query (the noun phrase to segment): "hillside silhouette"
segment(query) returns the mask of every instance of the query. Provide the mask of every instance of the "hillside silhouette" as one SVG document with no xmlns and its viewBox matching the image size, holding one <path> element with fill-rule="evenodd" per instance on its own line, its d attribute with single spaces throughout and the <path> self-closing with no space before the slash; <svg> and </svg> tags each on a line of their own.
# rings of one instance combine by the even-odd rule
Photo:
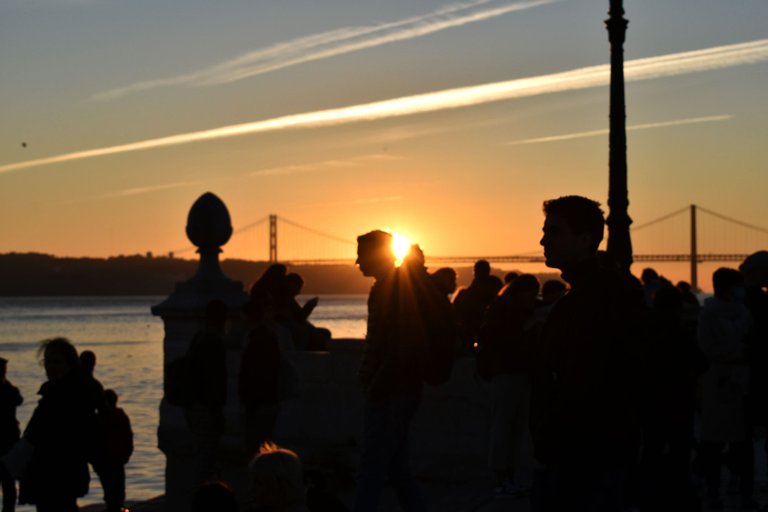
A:
<svg viewBox="0 0 768 512">
<path fill-rule="evenodd" d="M 60 257 L 38 253 L 0 253 L 0 296 L 97 296 L 168 295 L 175 289 L 176 283 L 185 281 L 195 274 L 199 263 L 196 259 L 185 259 L 144 255 L 130 255 L 105 258 L 82 258 Z M 302 294 L 367 294 L 371 285 L 370 281 L 362 276 L 355 266 L 351 264 L 313 265 L 289 265 L 290 271 L 300 274 L 305 281 Z M 222 271 L 229 277 L 249 287 L 269 265 L 269 262 L 232 259 L 226 259 L 221 262 Z M 467 285 L 472 278 L 472 267 L 457 267 L 460 285 Z M 556 277 L 553 273 L 541 276 L 546 279 Z"/>
</svg>

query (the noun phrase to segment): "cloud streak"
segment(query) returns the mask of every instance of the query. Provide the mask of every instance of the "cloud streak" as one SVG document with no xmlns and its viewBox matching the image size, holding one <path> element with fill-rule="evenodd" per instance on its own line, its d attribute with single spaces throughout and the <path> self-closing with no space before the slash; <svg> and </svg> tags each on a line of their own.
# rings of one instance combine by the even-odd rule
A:
<svg viewBox="0 0 768 512">
<path fill-rule="evenodd" d="M 472 106 L 486 103 L 603 86 L 609 83 L 609 65 L 599 65 L 558 73 L 445 90 L 344 107 L 277 117 L 264 120 L 157 138 L 126 144 L 75 152 L 0 166 L 0 173 L 77 160 L 246 135 L 292 129 L 332 126 L 356 122 L 370 121 Z M 625 80 L 630 81 L 646 80 L 733 67 L 768 61 L 768 38 L 751 42 L 627 61 L 625 65 Z"/>
<path fill-rule="evenodd" d="M 733 118 L 733 115 L 716 115 L 714 116 L 709 116 L 668 121 L 627 126 L 627 131 L 651 129 L 679 126 L 703 123 L 725 121 Z M 591 137 L 610 134 L 608 129 L 601 129 L 599 130 L 594 130 L 527 139 L 518 140 L 507 142 L 506 145 L 516 145 L 544 143 Z"/>
<path fill-rule="evenodd" d="M 467 3 L 450 5 L 427 14 L 378 25 L 337 29 L 296 39 L 244 54 L 228 61 L 201 70 L 175 77 L 140 82 L 94 95 L 94 100 L 109 100 L 146 90 L 172 86 L 206 86 L 224 84 L 308 62 L 324 59 L 400 41 L 417 38 L 444 30 L 490 19 L 510 13 L 553 3 L 562 0 L 530 0 L 497 6 L 486 6 L 497 0 L 475 0 Z"/>
<path fill-rule="evenodd" d="M 105 194 L 101 197 L 106 198 L 116 198 L 125 197 L 173 189 L 198 185 L 202 182 L 196 181 L 186 181 L 184 182 L 180 182 L 144 187 L 131 188 Z"/>
<path fill-rule="evenodd" d="M 374 153 L 345 159 L 337 159 L 311 163 L 303 164 L 296 164 L 255 170 L 247 174 L 254 176 L 281 176 L 302 173 L 316 172 L 336 168 L 352 167 L 361 163 L 376 161 L 383 161 L 400 160 L 403 158 L 395 155 L 380 153 Z"/>
</svg>

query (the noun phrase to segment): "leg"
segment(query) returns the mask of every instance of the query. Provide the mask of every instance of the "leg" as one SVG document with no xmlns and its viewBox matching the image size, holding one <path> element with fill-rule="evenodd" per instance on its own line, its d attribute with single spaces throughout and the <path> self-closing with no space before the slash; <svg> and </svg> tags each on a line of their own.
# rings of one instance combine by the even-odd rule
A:
<svg viewBox="0 0 768 512">
<path fill-rule="evenodd" d="M 119 512 L 124 504 L 125 498 L 125 475 L 124 466 L 100 466 L 96 472 L 100 479 L 104 494 L 104 501 L 106 505 L 106 512 Z"/>
<path fill-rule="evenodd" d="M 740 477 L 740 489 L 741 497 L 743 502 L 751 502 L 753 496 L 754 486 L 754 457 L 751 432 L 745 441 L 731 444 L 736 470 Z"/>
<path fill-rule="evenodd" d="M 365 405 L 362 456 L 356 495 L 353 510 L 357 512 L 368 512 L 376 510 L 388 475 L 392 477 L 402 506 L 417 506 L 424 501 L 415 495 L 413 490 L 418 491 L 416 485 L 407 469 L 407 431 L 412 417 L 418 405 L 420 396 L 374 401 L 368 400 Z M 425 510 L 418 507 L 405 510 Z"/>
<path fill-rule="evenodd" d="M 512 395 L 512 380 L 510 375 L 496 375 L 491 382 L 491 420 L 489 432 L 489 467 L 497 473 L 497 485 L 501 485 L 509 476 L 509 472 L 513 466 L 513 442 L 512 433 L 515 416 L 515 406 Z"/>
<path fill-rule="evenodd" d="M 427 510 L 426 502 L 415 480 L 410 473 L 408 458 L 408 431 L 410 423 L 418 405 L 418 399 L 404 399 L 398 401 L 392 412 L 392 423 L 395 443 L 392 461 L 390 465 L 390 478 L 398 497 L 401 506 L 405 512 L 422 512 Z"/>
<path fill-rule="evenodd" d="M 719 501 L 720 497 L 720 476 L 722 461 L 722 452 L 724 444 L 720 442 L 706 441 L 701 441 L 699 446 L 707 489 L 708 498 L 712 501 Z"/>
<path fill-rule="evenodd" d="M 0 464 L 0 479 L 2 483 L 3 501 L 2 512 L 12 512 L 15 510 L 16 498 L 17 496 L 15 482 L 14 478 L 10 475 L 4 465 Z"/>
<path fill-rule="evenodd" d="M 536 469 L 531 492 L 530 507 L 531 512 L 557 512 L 557 507 L 554 501 L 553 482 L 553 477 L 552 470 L 546 469 Z"/>
</svg>

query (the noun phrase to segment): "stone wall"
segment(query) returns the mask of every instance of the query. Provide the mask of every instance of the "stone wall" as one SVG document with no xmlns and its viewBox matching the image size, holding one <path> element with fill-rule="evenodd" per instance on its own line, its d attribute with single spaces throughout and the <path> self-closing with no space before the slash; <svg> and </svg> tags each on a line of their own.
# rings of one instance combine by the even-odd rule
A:
<svg viewBox="0 0 768 512">
<path fill-rule="evenodd" d="M 359 460 L 364 396 L 357 379 L 356 374 L 362 352 L 362 342 L 358 340 L 341 339 L 331 341 L 328 352 L 296 352 L 296 367 L 300 377 L 299 396 L 283 402 L 276 432 L 276 440 L 298 452 L 308 467 L 317 466 L 354 474 Z M 411 467 L 415 475 L 423 478 L 453 481 L 488 474 L 487 460 L 488 427 L 490 415 L 489 385 L 475 376 L 475 359 L 470 357 L 456 359 L 451 380 L 442 386 L 426 386 L 422 404 L 414 419 L 410 439 Z M 526 460 L 530 460 L 530 453 L 525 453 Z"/>
</svg>

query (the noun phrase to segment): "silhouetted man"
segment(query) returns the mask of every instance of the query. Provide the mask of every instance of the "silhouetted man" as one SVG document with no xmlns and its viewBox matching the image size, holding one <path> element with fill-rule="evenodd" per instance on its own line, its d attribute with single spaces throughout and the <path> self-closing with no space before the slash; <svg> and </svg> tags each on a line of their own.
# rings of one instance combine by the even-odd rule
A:
<svg viewBox="0 0 768 512">
<path fill-rule="evenodd" d="M 547 266 L 560 269 L 572 289 L 553 306 L 543 328 L 541 350 L 534 377 L 531 414 L 531 428 L 537 461 L 545 468 L 537 472 L 532 499 L 532 510 L 536 512 L 571 510 L 603 512 L 622 511 L 626 467 L 635 456 L 638 432 L 633 385 L 635 380 L 632 332 L 637 332 L 644 305 L 643 295 L 638 283 L 606 263 L 607 258 L 598 258 L 598 247 L 603 237 L 604 216 L 597 202 L 578 196 L 567 196 L 544 202 L 545 221 L 542 240 Z"/>
<path fill-rule="evenodd" d="M 18 389 L 7 380 L 6 375 L 8 361 L 0 357 L 0 455 L 5 455 L 20 438 L 19 424 L 16 418 L 16 408 L 23 403 L 23 399 Z M 14 512 L 16 503 L 16 490 L 14 478 L 10 475 L 4 465 L 0 462 L 0 479 L 2 483 L 3 499 L 3 512 Z"/>
<path fill-rule="evenodd" d="M 106 507 L 105 512 L 122 512 L 125 500 L 125 466 L 129 460 L 134 448 L 133 441 L 133 433 L 129 418 L 122 408 L 117 406 L 118 400 L 117 392 L 108 388 L 104 393 L 106 408 L 98 415 L 99 425 L 103 443 L 100 455 L 94 464 L 94 468 L 100 479 L 102 485 Z"/>
<path fill-rule="evenodd" d="M 211 300 L 205 307 L 204 327 L 195 334 L 188 350 L 192 380 L 192 403 L 183 409 L 191 432 L 198 437 L 198 454 L 195 471 L 198 483 L 214 476 L 216 452 L 219 440 L 224 430 L 225 420 L 223 410 L 226 400 L 227 387 L 226 354 L 223 341 L 228 312 L 226 304 L 220 300 Z"/>
<path fill-rule="evenodd" d="M 488 308 L 504 284 L 498 277 L 491 274 L 491 266 L 487 260 L 477 260 L 474 265 L 474 277 L 468 288 L 459 291 L 455 297 L 453 303 L 456 314 L 463 345 L 468 351 L 472 351 L 478 339 L 485 315 Z"/>
<path fill-rule="evenodd" d="M 358 237 L 357 262 L 363 275 L 374 278 L 375 282 L 369 294 L 367 332 L 359 376 L 366 392 L 362 454 L 358 486 L 353 511 L 358 512 L 369 512 L 377 510 L 381 493 L 387 479 L 394 486 L 402 508 L 408 512 L 426 510 L 426 505 L 419 489 L 408 468 L 407 447 L 410 422 L 420 403 L 422 390 L 421 356 L 418 346 L 406 327 L 406 316 L 410 311 L 402 293 L 392 248 L 392 235 L 381 231 L 373 231 Z"/>
<path fill-rule="evenodd" d="M 87 385 L 90 389 L 91 397 L 95 411 L 99 413 L 105 409 L 106 405 L 103 386 L 99 380 L 95 378 L 94 374 L 96 363 L 96 356 L 94 352 L 89 350 L 84 350 L 79 356 L 81 368 L 84 374 Z"/>
<path fill-rule="evenodd" d="M 754 426 L 768 426 L 768 251 L 763 250 L 754 253 L 747 257 L 739 267 L 745 281 L 745 292 L 744 303 L 750 311 L 752 318 L 752 325 L 746 339 L 747 347 L 747 360 L 750 370 L 750 376 L 748 402 L 748 414 L 750 433 L 754 434 Z M 764 448 L 768 454 L 768 443 Z"/>
</svg>

